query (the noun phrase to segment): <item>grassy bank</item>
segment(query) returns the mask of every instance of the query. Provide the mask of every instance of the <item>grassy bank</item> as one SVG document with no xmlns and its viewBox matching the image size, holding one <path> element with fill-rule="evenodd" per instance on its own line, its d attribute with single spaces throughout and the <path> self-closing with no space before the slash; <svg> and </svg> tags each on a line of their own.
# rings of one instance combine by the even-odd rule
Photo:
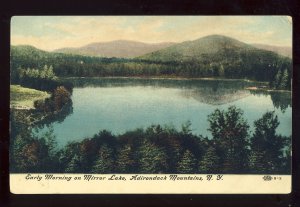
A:
<svg viewBox="0 0 300 207">
<path fill-rule="evenodd" d="M 29 88 L 22 87 L 19 85 L 10 85 L 10 107 L 22 109 L 29 109 L 34 107 L 34 101 L 42 99 L 44 99 L 50 96 L 51 95 L 46 92 L 37 90 Z"/>
</svg>

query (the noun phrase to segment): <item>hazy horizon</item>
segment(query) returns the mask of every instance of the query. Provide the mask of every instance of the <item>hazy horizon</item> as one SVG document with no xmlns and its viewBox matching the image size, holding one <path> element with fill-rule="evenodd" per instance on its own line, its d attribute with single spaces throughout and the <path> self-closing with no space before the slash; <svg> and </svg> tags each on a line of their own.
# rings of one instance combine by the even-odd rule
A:
<svg viewBox="0 0 300 207">
<path fill-rule="evenodd" d="M 11 20 L 11 45 L 31 45 L 40 49 L 48 51 L 69 47 L 81 47 L 88 44 L 102 42 L 102 43 L 120 40 L 131 41 L 154 44 L 169 42 L 176 43 L 198 39 L 206 36 L 215 34 L 227 36 L 249 44 L 263 44 L 277 46 L 292 47 L 292 19 L 288 16 L 14 16 Z"/>
<path fill-rule="evenodd" d="M 54 51 L 58 49 L 69 48 L 78 48 L 92 44 L 103 43 L 107 43 L 119 41 L 127 41 L 146 44 L 160 44 L 169 43 L 176 44 L 181 42 L 158 42 L 152 43 L 139 41 L 123 39 L 117 39 L 115 40 L 107 41 L 103 42 L 105 41 L 93 42 L 87 42 L 86 44 L 74 47 L 70 46 L 71 47 L 62 47 L 50 50 L 44 50 L 47 51 Z M 25 44 L 10 44 L 13 46 L 24 46 L 28 45 L 33 46 L 35 45 Z M 41 48 L 35 47 L 39 49 Z"/>
</svg>

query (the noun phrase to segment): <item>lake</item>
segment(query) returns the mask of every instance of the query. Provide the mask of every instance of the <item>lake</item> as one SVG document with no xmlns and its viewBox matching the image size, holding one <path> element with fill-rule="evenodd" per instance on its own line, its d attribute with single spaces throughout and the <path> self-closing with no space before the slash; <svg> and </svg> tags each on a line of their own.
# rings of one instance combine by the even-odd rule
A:
<svg viewBox="0 0 300 207">
<path fill-rule="evenodd" d="M 209 125 L 206 117 L 216 109 L 226 109 L 233 104 L 244 111 L 244 117 L 251 126 L 250 130 L 253 131 L 253 122 L 261 117 L 265 112 L 274 110 L 279 119 L 280 123 L 276 133 L 288 136 L 292 134 L 292 120 L 291 93 L 287 92 L 267 92 L 251 91 L 246 89 L 247 87 L 261 85 L 261 83 L 238 80 L 187 80 L 125 78 L 74 78 L 68 80 L 72 81 L 75 86 L 73 90 L 72 100 L 73 102 L 73 112 L 62 120 L 54 122 L 49 126 L 46 126 L 37 133 L 40 135 L 51 128 L 57 139 L 59 146 L 63 146 L 72 141 L 79 141 L 87 137 L 91 137 L 95 134 L 104 129 L 111 131 L 114 134 L 120 134 L 138 128 L 144 128 L 154 124 L 171 125 L 178 129 L 189 120 L 192 124 L 192 133 L 210 137 L 212 136 L 208 130 Z"/>
</svg>

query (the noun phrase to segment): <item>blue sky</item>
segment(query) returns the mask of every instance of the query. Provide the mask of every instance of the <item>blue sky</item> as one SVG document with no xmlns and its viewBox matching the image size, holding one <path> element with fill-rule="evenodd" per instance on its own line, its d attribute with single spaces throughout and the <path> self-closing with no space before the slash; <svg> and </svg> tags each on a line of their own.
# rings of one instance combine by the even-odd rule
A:
<svg viewBox="0 0 300 207">
<path fill-rule="evenodd" d="M 38 48 L 50 51 L 56 49 L 64 47 L 79 47 L 94 42 L 104 42 L 123 39 L 152 43 L 167 42 L 180 42 L 197 39 L 212 34 L 217 34 L 226 35 L 248 43 L 257 43 L 284 46 L 292 46 L 292 21 L 290 17 L 286 16 L 14 16 L 11 21 L 11 44 L 15 45 L 24 44 L 32 45 Z"/>
</svg>

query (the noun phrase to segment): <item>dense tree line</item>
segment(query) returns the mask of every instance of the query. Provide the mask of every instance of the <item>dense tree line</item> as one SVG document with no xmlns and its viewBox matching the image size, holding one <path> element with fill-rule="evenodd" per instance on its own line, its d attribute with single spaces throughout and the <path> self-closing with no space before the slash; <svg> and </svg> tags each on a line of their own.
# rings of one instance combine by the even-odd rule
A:
<svg viewBox="0 0 300 207">
<path fill-rule="evenodd" d="M 243 111 L 231 105 L 227 110 L 216 110 L 207 117 L 210 125 L 208 130 L 212 133 L 212 139 L 191 133 L 191 122 L 184 123 L 181 130 L 166 126 L 153 125 L 145 129 L 138 129 L 119 135 L 114 135 L 110 132 L 105 130 L 101 131 L 92 138 L 87 138 L 79 142 L 72 142 L 61 148 L 57 148 L 54 135 L 51 131 L 44 133 L 41 138 L 31 133 L 31 127 L 24 111 L 13 111 L 11 119 L 11 148 L 10 153 L 11 165 L 11 172 L 17 172 L 22 173 L 26 172 L 89 173 L 206 173 L 222 173 L 247 174 L 251 173 L 266 174 L 290 174 L 291 152 L 290 142 L 291 137 L 285 137 L 276 133 L 279 122 L 274 112 L 267 112 L 259 119 L 254 122 L 254 133 L 250 134 L 249 125 L 243 116 Z"/>
<path fill-rule="evenodd" d="M 58 113 L 66 114 L 70 112 L 69 108 L 72 108 L 72 101 L 71 97 L 73 88 L 73 84 L 69 82 L 63 81 L 59 81 L 57 77 L 53 71 L 53 67 L 45 65 L 41 68 L 29 68 L 25 69 L 21 68 L 18 68 L 18 73 L 13 77 L 15 78 L 11 83 L 16 83 L 22 86 L 50 92 L 51 96 L 43 100 L 36 100 L 34 103 L 35 110 L 31 110 L 32 114 L 36 117 L 41 117 L 36 119 L 36 120 L 48 118 L 54 114 L 60 114 Z"/>
<path fill-rule="evenodd" d="M 34 103 L 34 109 L 29 109 L 27 116 L 30 117 L 30 124 L 43 122 L 44 123 L 51 123 L 54 118 L 59 120 L 64 117 L 68 114 L 72 112 L 72 101 L 71 96 L 72 94 L 73 84 L 65 81 L 59 81 L 57 77 L 53 71 L 53 67 L 45 65 L 41 68 L 29 68 L 25 69 L 21 68 L 18 68 L 18 75 L 13 77 L 15 78 L 11 83 L 16 83 L 22 86 L 50 92 L 51 96 L 43 100 L 36 100 Z"/>
<path fill-rule="evenodd" d="M 187 59 L 177 59 L 166 61 L 137 58 L 133 59 L 115 58 L 105 58 L 45 52 L 28 46 L 19 47 L 12 47 L 11 56 L 11 76 L 12 82 L 18 81 L 20 74 L 19 68 L 43 68 L 44 65 L 52 65 L 54 73 L 60 77 L 95 77 L 118 76 L 151 76 L 196 77 L 213 77 L 236 78 L 244 78 L 269 82 L 269 87 L 277 89 L 291 89 L 292 65 L 291 59 L 280 56 L 272 52 L 257 50 L 240 51 L 232 50 L 221 51 L 215 54 L 202 54 L 200 57 Z"/>
<path fill-rule="evenodd" d="M 12 85 L 13 84 L 19 84 L 24 87 L 27 87 L 45 91 L 52 92 L 58 88 L 59 86 L 63 86 L 65 88 L 69 91 L 72 92 L 73 86 L 70 82 L 64 81 L 60 81 L 54 72 L 53 69 L 52 65 L 49 66 L 45 65 L 43 67 L 39 68 L 29 68 L 25 69 L 20 67 L 18 68 L 16 73 L 13 73 L 11 80 Z"/>
</svg>

